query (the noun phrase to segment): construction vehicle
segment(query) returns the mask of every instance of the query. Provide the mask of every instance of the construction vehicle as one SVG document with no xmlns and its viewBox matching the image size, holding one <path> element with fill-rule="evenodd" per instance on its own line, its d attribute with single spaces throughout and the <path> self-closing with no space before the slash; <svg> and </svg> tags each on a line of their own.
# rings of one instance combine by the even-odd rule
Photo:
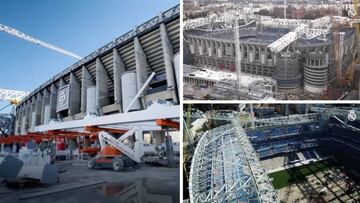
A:
<svg viewBox="0 0 360 203">
<path fill-rule="evenodd" d="M 92 169 L 97 168 L 111 168 L 115 171 L 121 171 L 128 167 L 132 167 L 135 169 L 139 169 L 143 163 L 142 158 L 144 154 L 142 147 L 143 145 L 142 131 L 138 128 L 133 128 L 116 138 L 115 138 L 113 134 L 105 131 L 100 131 L 98 134 L 98 138 L 100 143 L 101 149 L 99 153 L 93 158 L 88 161 L 88 168 Z M 129 146 L 132 142 L 134 146 Z M 133 139 L 133 135 L 135 135 L 135 139 Z M 126 140 L 127 142 L 123 142 Z"/>
</svg>

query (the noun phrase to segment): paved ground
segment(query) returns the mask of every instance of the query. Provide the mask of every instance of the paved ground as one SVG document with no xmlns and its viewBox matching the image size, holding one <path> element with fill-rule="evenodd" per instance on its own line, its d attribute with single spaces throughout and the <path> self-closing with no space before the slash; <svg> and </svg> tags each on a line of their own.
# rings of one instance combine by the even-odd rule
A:
<svg viewBox="0 0 360 203">
<path fill-rule="evenodd" d="M 161 167 L 156 167 L 144 166 L 140 169 L 136 170 L 131 168 L 121 172 L 115 172 L 111 170 L 91 170 L 86 168 L 86 161 L 67 161 L 58 163 L 66 172 L 60 173 L 59 184 L 51 186 L 44 186 L 35 188 L 21 189 L 11 189 L 6 187 L 5 183 L 0 183 L 0 203 L 12 202 L 31 203 L 40 202 L 63 203 L 92 202 L 172 202 L 174 203 L 179 202 L 179 169 L 173 169 Z M 96 181 L 104 181 L 103 183 L 87 187 L 61 192 L 24 200 L 20 200 L 19 197 L 24 194 L 34 194 L 34 192 L 45 191 L 75 184 L 95 182 Z"/>
</svg>

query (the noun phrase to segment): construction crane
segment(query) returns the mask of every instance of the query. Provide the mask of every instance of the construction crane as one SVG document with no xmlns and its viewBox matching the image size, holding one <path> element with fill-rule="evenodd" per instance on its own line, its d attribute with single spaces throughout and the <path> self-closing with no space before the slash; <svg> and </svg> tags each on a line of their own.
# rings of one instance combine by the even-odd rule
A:
<svg viewBox="0 0 360 203">
<path fill-rule="evenodd" d="M 13 132 L 13 128 L 15 120 L 14 111 L 14 106 L 16 106 L 25 96 L 29 94 L 28 92 L 11 90 L 4 89 L 0 89 L 0 102 L 2 101 L 6 101 L 10 102 L 9 104 L 1 108 L 0 107 L 0 112 L 12 105 L 13 107 L 12 112 L 10 113 L 0 113 L 0 137 L 5 135 L 12 134 Z"/>
<path fill-rule="evenodd" d="M 4 89 L 0 89 L 0 101 L 6 101 L 10 102 L 10 104 L 1 109 L 0 110 L 0 111 L 6 108 L 11 105 L 12 105 L 16 106 L 23 98 L 29 94 L 29 92 L 13 90 Z"/>
<path fill-rule="evenodd" d="M 241 58 L 240 41 L 239 24 L 239 17 L 238 19 L 239 14 L 240 13 L 236 12 L 236 16 L 234 22 L 234 34 L 235 46 L 236 64 L 237 79 L 236 88 L 238 92 L 241 87 L 240 85 L 241 81 Z"/>
<path fill-rule="evenodd" d="M 32 37 L 20 31 L 5 25 L 1 24 L 0 25 L 0 31 L 2 31 L 6 33 L 14 36 L 23 40 L 28 41 L 37 45 L 50 49 L 55 51 L 77 59 L 81 59 L 83 58 L 79 56 L 71 52 L 70 52 L 58 47 L 42 41 L 38 39 Z"/>
</svg>

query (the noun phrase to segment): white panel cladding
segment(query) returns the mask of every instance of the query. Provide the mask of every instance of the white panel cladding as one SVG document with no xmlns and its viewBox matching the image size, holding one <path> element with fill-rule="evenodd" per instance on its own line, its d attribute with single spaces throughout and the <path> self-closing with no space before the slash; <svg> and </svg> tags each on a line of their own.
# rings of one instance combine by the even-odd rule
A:
<svg viewBox="0 0 360 203">
<path fill-rule="evenodd" d="M 122 95 L 123 101 L 122 106 L 124 110 L 127 108 L 137 93 L 138 92 L 137 88 L 136 77 L 136 73 L 132 71 L 128 71 L 130 72 L 124 72 L 121 77 L 122 87 L 123 88 Z M 141 104 L 139 100 L 137 100 L 132 106 L 130 109 L 130 111 L 132 111 L 141 109 Z"/>
</svg>

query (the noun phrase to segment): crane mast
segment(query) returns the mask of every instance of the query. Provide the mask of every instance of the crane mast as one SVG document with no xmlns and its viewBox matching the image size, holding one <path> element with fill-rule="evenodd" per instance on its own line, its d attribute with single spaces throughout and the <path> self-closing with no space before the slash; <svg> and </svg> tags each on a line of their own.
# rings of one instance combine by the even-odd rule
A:
<svg viewBox="0 0 360 203">
<path fill-rule="evenodd" d="M 237 76 L 236 87 L 237 91 L 239 91 L 241 87 L 240 88 L 241 72 L 241 58 L 240 41 L 239 24 L 239 13 L 237 12 L 235 16 L 234 25 L 235 50 L 236 60 L 236 68 Z"/>
</svg>

